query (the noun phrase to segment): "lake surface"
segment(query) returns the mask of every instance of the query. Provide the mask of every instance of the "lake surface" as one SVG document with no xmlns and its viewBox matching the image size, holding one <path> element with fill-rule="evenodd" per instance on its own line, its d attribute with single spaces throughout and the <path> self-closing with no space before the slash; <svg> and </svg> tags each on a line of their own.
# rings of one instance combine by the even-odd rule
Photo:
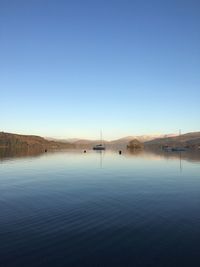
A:
<svg viewBox="0 0 200 267">
<path fill-rule="evenodd" d="M 42 266 L 75 267 L 92 266 L 96 267 L 157 266 L 200 266 L 200 155 L 196 153 L 173 153 L 151 152 L 123 153 L 119 155 L 116 151 L 108 151 L 101 153 L 89 150 L 85 155 L 82 151 L 61 151 L 52 153 L 38 154 L 19 154 L 0 153 L 0 266 L 7 267 L 13 266 L 22 267 Z"/>
</svg>

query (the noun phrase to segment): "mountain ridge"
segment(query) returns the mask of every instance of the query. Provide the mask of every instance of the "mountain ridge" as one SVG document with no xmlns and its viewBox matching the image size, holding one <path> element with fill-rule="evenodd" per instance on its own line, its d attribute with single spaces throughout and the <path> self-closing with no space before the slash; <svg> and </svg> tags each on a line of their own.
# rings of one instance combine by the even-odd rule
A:
<svg viewBox="0 0 200 267">
<path fill-rule="evenodd" d="M 156 138 L 156 139 L 145 142 L 145 146 L 157 147 L 161 147 L 166 145 L 174 147 L 175 146 L 182 146 L 192 148 L 200 148 L 200 132 L 191 132 L 177 136 L 165 138 Z"/>
<path fill-rule="evenodd" d="M 34 135 L 25 135 L 13 133 L 0 132 L 0 147 L 13 146 L 35 147 L 48 148 L 91 148 L 95 145 L 101 142 L 100 140 L 81 139 L 73 138 L 69 139 L 65 139 L 45 138 L 40 136 Z M 165 145 L 174 146 L 178 146 L 178 145 L 191 147 L 196 148 L 200 148 L 200 132 L 190 132 L 180 136 L 176 134 L 149 135 L 145 135 L 137 136 L 139 135 L 132 136 L 128 136 L 113 140 L 109 141 L 103 139 L 102 141 L 106 146 L 108 148 L 126 148 L 129 142 L 135 139 L 144 144 L 145 147 L 161 147 Z"/>
<path fill-rule="evenodd" d="M 14 147 L 33 148 L 39 148 L 43 149 L 52 148 L 74 148 L 74 145 L 72 144 L 59 142 L 57 141 L 50 141 L 40 136 L 34 135 L 26 135 L 18 134 L 14 133 L 0 132 L 0 147 Z"/>
</svg>

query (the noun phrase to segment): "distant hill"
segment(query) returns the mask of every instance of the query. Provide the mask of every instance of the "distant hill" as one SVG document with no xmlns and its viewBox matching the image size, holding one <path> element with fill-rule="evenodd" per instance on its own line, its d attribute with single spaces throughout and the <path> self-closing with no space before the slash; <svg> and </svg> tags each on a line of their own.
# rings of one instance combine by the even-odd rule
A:
<svg viewBox="0 0 200 267">
<path fill-rule="evenodd" d="M 165 145 L 172 146 L 172 147 L 177 146 L 185 146 L 191 148 L 199 148 L 200 146 L 200 132 L 194 132 L 190 133 L 184 134 L 180 136 L 169 137 L 165 138 L 157 138 L 150 141 L 144 142 L 145 146 L 152 147 L 161 147 Z"/>
<path fill-rule="evenodd" d="M 180 137 L 176 134 L 156 135 L 149 135 L 133 136 L 129 136 L 121 138 L 116 140 L 110 141 L 103 140 L 103 142 L 106 146 L 106 148 L 117 149 L 122 149 L 126 148 L 130 141 L 137 139 L 140 143 L 144 144 L 145 147 L 162 147 L 163 145 L 178 146 L 178 145 L 187 146 L 191 148 L 198 148 L 200 145 L 200 132 L 192 132 L 194 133 L 189 133 L 185 134 Z M 99 140 L 93 140 L 81 139 L 79 140 L 75 140 L 75 141 L 71 143 L 73 144 L 78 148 L 92 148 L 92 147 L 100 142 Z"/>
<path fill-rule="evenodd" d="M 0 147 L 14 147 L 33 148 L 39 148 L 43 149 L 52 148 L 73 148 L 75 147 L 73 144 L 60 142 L 56 141 L 50 141 L 45 139 L 45 138 L 38 136 L 30 135 L 26 135 L 14 134 L 10 133 L 0 132 Z"/>
<path fill-rule="evenodd" d="M 61 140 L 52 138 L 44 138 L 39 136 L 14 134 L 10 133 L 0 132 L 0 147 L 18 147 L 39 148 L 43 149 L 50 148 L 74 148 L 85 149 L 83 148 L 91 149 L 95 145 L 101 142 L 98 140 L 78 139 L 76 138 L 66 139 Z M 103 144 L 105 144 L 107 149 L 125 149 L 129 143 L 131 141 L 136 139 L 146 147 L 162 147 L 163 145 L 178 146 L 178 145 L 187 146 L 191 148 L 200 148 L 200 132 L 193 132 L 191 133 L 184 134 L 180 137 L 174 134 L 160 135 L 149 135 L 133 136 L 129 136 L 114 140 L 110 141 L 103 140 Z"/>
<path fill-rule="evenodd" d="M 132 140 L 128 143 L 127 148 L 131 150 L 138 149 L 142 149 L 143 147 L 143 143 L 137 140 L 138 139 L 134 139 Z"/>
<path fill-rule="evenodd" d="M 103 144 L 105 144 L 107 148 L 116 149 L 122 149 L 126 148 L 130 141 L 136 139 L 140 142 L 143 143 L 147 141 L 152 140 L 156 138 L 161 137 L 159 138 L 175 136 L 175 134 L 160 135 L 158 134 L 156 135 L 151 135 L 129 136 L 114 140 L 111 141 L 103 140 Z M 100 141 L 100 140 L 81 139 L 73 138 L 67 139 L 63 139 L 61 140 L 52 138 L 48 138 L 48 140 L 60 141 L 70 143 L 76 146 L 76 148 L 81 148 L 79 149 L 86 148 L 91 149 L 93 146 L 101 142 Z"/>
<path fill-rule="evenodd" d="M 115 140 L 109 142 L 109 146 L 113 147 L 117 147 L 121 148 L 126 147 L 129 143 L 131 141 L 135 139 L 137 139 L 139 142 L 144 143 L 144 142 L 152 140 L 158 137 L 162 138 L 167 136 L 167 137 L 176 135 L 174 134 L 168 134 L 166 135 L 142 135 L 138 136 L 138 135 L 133 136 L 129 136 L 125 137 Z"/>
<path fill-rule="evenodd" d="M 146 142 L 147 141 L 155 139 L 157 137 L 164 137 L 175 136 L 175 134 L 170 134 L 166 135 L 149 135 L 133 136 L 129 136 L 114 140 L 111 141 L 103 140 L 103 142 L 106 146 L 107 148 L 120 149 L 126 148 L 130 141 L 136 139 L 142 143 Z M 66 139 L 65 141 L 69 140 L 70 142 L 70 143 L 74 144 L 77 148 L 91 148 L 95 145 L 101 142 L 100 141 L 100 140 L 79 139 L 74 139 L 76 140 L 70 139 Z M 64 141 L 63 139 L 62 141 Z"/>
</svg>

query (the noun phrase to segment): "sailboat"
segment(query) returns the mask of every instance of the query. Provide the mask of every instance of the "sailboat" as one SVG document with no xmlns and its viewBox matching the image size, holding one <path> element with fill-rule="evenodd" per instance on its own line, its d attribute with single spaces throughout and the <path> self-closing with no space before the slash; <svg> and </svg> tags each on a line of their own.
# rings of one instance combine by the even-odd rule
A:
<svg viewBox="0 0 200 267">
<path fill-rule="evenodd" d="M 186 148 L 182 146 L 181 145 L 181 130 L 179 130 L 179 138 L 180 146 L 176 147 L 173 147 L 172 150 L 173 152 L 177 152 L 186 151 Z"/>
<path fill-rule="evenodd" d="M 104 145 L 103 146 L 102 137 L 102 130 L 100 133 L 100 142 L 101 140 L 100 144 L 95 145 L 93 148 L 93 150 L 105 150 L 106 149 Z"/>
</svg>

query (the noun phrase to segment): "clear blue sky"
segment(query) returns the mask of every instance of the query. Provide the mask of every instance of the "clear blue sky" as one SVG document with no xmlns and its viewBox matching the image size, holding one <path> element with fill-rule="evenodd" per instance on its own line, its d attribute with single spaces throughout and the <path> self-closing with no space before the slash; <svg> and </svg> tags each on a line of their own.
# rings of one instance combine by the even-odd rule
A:
<svg viewBox="0 0 200 267">
<path fill-rule="evenodd" d="M 137 1 L 131 0 L 83 0 L 62 0 L 23 0 L 0 0 L 0 131 L 16 132 L 27 134 L 37 134 L 42 136 L 95 138 L 99 137 L 99 128 L 103 129 L 104 138 L 110 139 L 128 135 L 151 133 L 168 133 L 177 132 L 180 127 L 183 132 L 200 130 L 200 2 L 196 0 L 156 0 Z"/>
</svg>

